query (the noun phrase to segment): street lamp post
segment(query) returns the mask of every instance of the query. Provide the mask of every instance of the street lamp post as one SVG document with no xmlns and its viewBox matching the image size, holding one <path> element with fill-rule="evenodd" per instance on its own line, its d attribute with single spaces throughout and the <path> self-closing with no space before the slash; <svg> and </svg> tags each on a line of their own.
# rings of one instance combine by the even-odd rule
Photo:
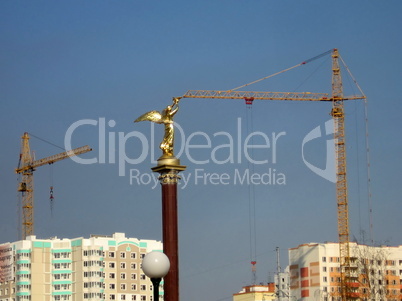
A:
<svg viewBox="0 0 402 301">
<path fill-rule="evenodd" d="M 170 267 L 170 263 L 169 259 L 165 254 L 161 252 L 154 251 L 149 253 L 143 258 L 142 265 L 142 269 L 145 275 L 149 277 L 153 285 L 153 301 L 159 301 L 159 287 L 161 280 L 168 272 Z"/>
</svg>

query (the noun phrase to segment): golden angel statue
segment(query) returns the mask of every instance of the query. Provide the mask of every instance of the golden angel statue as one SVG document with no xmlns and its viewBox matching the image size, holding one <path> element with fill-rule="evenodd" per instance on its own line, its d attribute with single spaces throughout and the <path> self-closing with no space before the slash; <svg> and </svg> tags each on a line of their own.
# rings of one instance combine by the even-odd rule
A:
<svg viewBox="0 0 402 301">
<path fill-rule="evenodd" d="M 174 126 L 173 117 L 177 112 L 179 108 L 178 104 L 180 99 L 181 98 L 173 98 L 173 104 L 166 107 L 161 113 L 157 111 L 151 111 L 144 114 L 137 118 L 134 122 L 147 121 L 155 122 L 156 123 L 165 125 L 165 130 L 164 137 L 160 145 L 160 149 L 161 149 L 163 153 L 162 158 L 174 157 Z"/>
</svg>

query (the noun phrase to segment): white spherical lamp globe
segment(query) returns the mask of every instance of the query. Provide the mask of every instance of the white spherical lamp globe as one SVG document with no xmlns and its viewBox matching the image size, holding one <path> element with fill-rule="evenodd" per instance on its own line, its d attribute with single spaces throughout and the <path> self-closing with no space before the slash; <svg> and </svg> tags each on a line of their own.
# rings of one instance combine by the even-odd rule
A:
<svg viewBox="0 0 402 301">
<path fill-rule="evenodd" d="M 168 273 L 170 266 L 170 262 L 168 258 L 165 254 L 161 252 L 154 251 L 147 254 L 146 255 L 143 259 L 142 264 L 142 270 L 144 271 L 145 275 L 149 277 L 150 278 L 162 278 Z"/>
</svg>

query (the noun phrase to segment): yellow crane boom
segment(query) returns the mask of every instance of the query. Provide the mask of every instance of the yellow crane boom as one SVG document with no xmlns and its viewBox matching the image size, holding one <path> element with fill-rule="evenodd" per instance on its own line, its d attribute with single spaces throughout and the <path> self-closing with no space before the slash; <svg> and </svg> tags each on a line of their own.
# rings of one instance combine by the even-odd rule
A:
<svg viewBox="0 0 402 301">
<path fill-rule="evenodd" d="M 180 98 L 194 98 L 217 99 L 239 99 L 266 100 L 307 101 L 332 101 L 335 100 L 326 93 L 298 92 L 278 92 L 244 91 L 238 91 L 230 90 L 226 91 L 212 90 L 189 90 Z M 351 95 L 353 96 L 342 97 L 342 100 L 349 100 L 364 99 L 366 96 L 361 96 Z"/>
<path fill-rule="evenodd" d="M 19 166 L 15 170 L 16 174 L 21 174 L 22 178 L 19 184 L 18 191 L 22 193 L 22 239 L 24 239 L 28 236 L 34 234 L 34 218 L 33 214 L 34 204 L 34 196 L 33 173 L 36 168 L 48 164 L 52 164 L 58 161 L 74 156 L 88 152 L 92 150 L 88 145 L 41 159 L 33 161 L 31 154 L 29 143 L 30 135 L 26 132 L 22 135 L 22 140 Z"/>
<path fill-rule="evenodd" d="M 350 260 L 349 237 L 349 219 L 347 183 L 346 170 L 346 151 L 345 142 L 344 113 L 344 100 L 353 100 L 366 99 L 366 96 L 362 95 L 343 96 L 342 80 L 339 63 L 339 54 L 337 48 L 333 50 L 322 55 L 332 53 L 332 93 L 330 97 L 328 93 L 296 92 L 270 92 L 238 91 L 235 89 L 226 91 L 210 90 L 188 90 L 181 98 L 237 99 L 244 99 L 247 104 L 251 104 L 255 100 L 280 100 L 303 101 L 330 101 L 332 105 L 331 115 L 334 122 L 334 129 L 336 165 L 336 190 L 337 206 L 338 234 L 340 258 L 341 280 L 341 291 L 340 295 L 342 301 L 351 300 L 357 300 L 358 294 L 354 292 L 355 288 L 351 283 L 358 281 L 352 277 Z M 283 71 L 302 65 L 310 60 Z M 239 87 L 240 88 L 250 84 L 247 84 Z M 317 58 L 323 55 L 315 57 Z"/>
</svg>

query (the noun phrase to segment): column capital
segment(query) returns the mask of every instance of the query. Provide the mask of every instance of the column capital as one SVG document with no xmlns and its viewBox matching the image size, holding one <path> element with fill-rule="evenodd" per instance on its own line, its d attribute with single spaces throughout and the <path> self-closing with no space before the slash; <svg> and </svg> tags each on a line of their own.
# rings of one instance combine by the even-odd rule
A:
<svg viewBox="0 0 402 301">
<path fill-rule="evenodd" d="M 181 177 L 178 175 L 180 171 L 186 170 L 186 166 L 176 165 L 160 165 L 162 166 L 157 166 L 153 168 L 152 167 L 152 171 L 160 173 L 159 179 L 161 184 L 177 184 Z"/>
</svg>

